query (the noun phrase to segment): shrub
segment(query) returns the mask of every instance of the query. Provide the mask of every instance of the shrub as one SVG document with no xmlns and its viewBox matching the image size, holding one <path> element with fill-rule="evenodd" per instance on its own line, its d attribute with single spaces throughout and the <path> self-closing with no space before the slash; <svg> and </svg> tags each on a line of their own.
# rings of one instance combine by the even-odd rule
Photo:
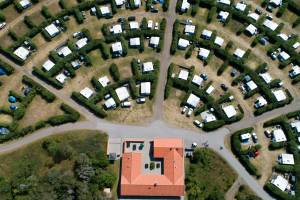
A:
<svg viewBox="0 0 300 200">
<path fill-rule="evenodd" d="M 116 64 L 114 63 L 110 65 L 109 70 L 111 75 L 114 80 L 115 82 L 116 80 L 116 82 L 120 80 L 120 75 L 119 70 Z"/>
<path fill-rule="evenodd" d="M 171 0 L 164 0 L 162 7 L 164 12 L 168 11 L 169 7 L 169 1 Z"/>
<path fill-rule="evenodd" d="M 221 127 L 225 124 L 225 121 L 223 120 L 218 120 L 214 121 L 207 123 L 204 124 L 203 129 L 205 131 L 212 131 L 217 129 Z"/>
<path fill-rule="evenodd" d="M 271 150 L 275 150 L 283 148 L 285 146 L 285 142 L 271 142 L 268 147 L 270 151 Z"/>
<path fill-rule="evenodd" d="M 211 7 L 208 13 L 207 19 L 207 23 L 211 23 L 212 20 L 216 14 L 217 8 L 218 7 L 215 6 Z"/>
</svg>

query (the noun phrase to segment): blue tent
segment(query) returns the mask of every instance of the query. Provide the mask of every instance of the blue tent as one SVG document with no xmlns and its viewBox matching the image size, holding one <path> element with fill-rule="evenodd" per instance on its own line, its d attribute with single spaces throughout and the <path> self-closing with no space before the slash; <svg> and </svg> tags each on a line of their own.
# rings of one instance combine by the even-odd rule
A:
<svg viewBox="0 0 300 200">
<path fill-rule="evenodd" d="M 0 135 L 4 135 L 9 133 L 9 130 L 7 128 L 1 127 L 0 128 Z"/>
<path fill-rule="evenodd" d="M 6 75 L 6 71 L 1 67 L 0 68 L 0 76 Z"/>
<path fill-rule="evenodd" d="M 14 111 L 15 110 L 18 108 L 14 105 L 10 105 L 10 109 Z"/>
<path fill-rule="evenodd" d="M 8 101 L 11 103 L 16 103 L 17 101 L 17 99 L 13 96 L 9 96 Z"/>
</svg>

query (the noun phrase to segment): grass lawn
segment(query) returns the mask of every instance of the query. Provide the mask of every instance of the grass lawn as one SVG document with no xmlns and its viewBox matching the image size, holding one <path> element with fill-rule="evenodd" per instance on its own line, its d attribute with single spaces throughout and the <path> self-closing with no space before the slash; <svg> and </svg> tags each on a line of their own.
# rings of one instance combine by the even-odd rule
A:
<svg viewBox="0 0 300 200">
<path fill-rule="evenodd" d="M 94 199 L 91 197 L 102 199 L 102 188 L 116 185 L 117 177 L 113 175 L 118 172 L 118 163 L 110 164 L 107 161 L 106 155 L 107 135 L 98 131 L 93 131 L 83 130 L 70 132 L 49 137 L 31 144 L 23 148 L 7 154 L 0 156 L 0 183 L 1 187 L 0 192 L 1 199 L 12 199 L 10 195 L 14 195 L 15 199 Z"/>
<path fill-rule="evenodd" d="M 239 190 L 235 198 L 237 199 L 235 200 L 261 200 L 261 198 L 257 197 L 253 192 L 253 190 L 252 192 L 248 186 L 246 186 L 242 185 L 239 189 Z"/>
<path fill-rule="evenodd" d="M 237 177 L 236 173 L 229 166 L 221 157 L 211 150 L 203 148 L 199 148 L 194 152 L 194 156 L 192 161 L 186 160 L 186 167 L 185 165 L 186 173 L 186 180 L 185 180 L 187 196 L 189 200 L 206 199 L 210 197 L 216 199 L 220 199 L 224 198 L 225 194 L 235 181 Z"/>
<path fill-rule="evenodd" d="M 25 23 L 21 21 L 22 22 L 17 23 L 14 27 L 13 26 L 11 30 L 16 33 L 18 37 L 22 37 L 23 36 L 30 30 Z"/>
</svg>

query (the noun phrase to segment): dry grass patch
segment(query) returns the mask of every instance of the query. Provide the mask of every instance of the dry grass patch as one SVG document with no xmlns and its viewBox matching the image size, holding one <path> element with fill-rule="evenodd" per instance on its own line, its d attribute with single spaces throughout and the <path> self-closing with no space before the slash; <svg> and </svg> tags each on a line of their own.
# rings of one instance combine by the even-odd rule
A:
<svg viewBox="0 0 300 200">
<path fill-rule="evenodd" d="M 1 43 L 1 46 L 5 48 L 9 48 L 12 44 L 13 45 L 14 42 L 8 34 L 4 34 L 0 39 Z"/>
<path fill-rule="evenodd" d="M 46 20 L 43 16 L 39 10 L 38 12 L 36 12 L 29 16 L 33 23 L 38 26 L 44 21 Z"/>
<path fill-rule="evenodd" d="M 40 120 L 46 120 L 50 117 L 53 116 L 65 114 L 60 110 L 60 106 L 61 102 L 57 100 L 52 103 L 48 103 L 39 96 L 37 95 L 29 105 L 26 109 L 26 113 L 24 117 L 20 120 L 19 124 L 19 128 L 22 128 L 32 124 Z"/>
<path fill-rule="evenodd" d="M 3 10 L 3 13 L 6 19 L 7 24 L 8 23 L 14 20 L 14 18 L 15 20 L 17 16 L 21 14 L 19 13 L 18 13 L 14 7 L 14 5 L 11 5 L 9 6 Z"/>
<path fill-rule="evenodd" d="M 53 3 L 48 6 L 48 8 L 51 14 L 54 15 L 58 14 L 61 10 L 61 6 L 60 8 L 58 1 L 53 1 Z"/>
<path fill-rule="evenodd" d="M 131 108 L 118 108 L 114 110 L 111 110 L 107 111 L 108 117 L 107 115 L 107 120 L 119 123 L 130 124 L 140 124 L 148 122 L 151 118 L 153 114 L 153 101 L 147 100 L 145 104 L 138 104 L 132 100 L 131 103 L 132 104 Z"/>
<path fill-rule="evenodd" d="M 21 37 L 23 36 L 30 30 L 27 26 L 23 21 L 20 21 L 20 22 L 16 24 L 16 25 L 12 27 L 12 31 L 13 31 L 18 35 L 16 36 Z"/>
<path fill-rule="evenodd" d="M 12 116 L 5 114 L 0 114 L 0 124 L 11 124 L 13 121 Z"/>
</svg>

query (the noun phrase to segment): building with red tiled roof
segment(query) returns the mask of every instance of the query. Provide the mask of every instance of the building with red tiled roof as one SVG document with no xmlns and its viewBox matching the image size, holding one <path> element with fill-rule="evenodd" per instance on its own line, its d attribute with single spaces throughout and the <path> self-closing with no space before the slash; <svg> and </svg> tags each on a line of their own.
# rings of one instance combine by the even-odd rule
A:
<svg viewBox="0 0 300 200">
<path fill-rule="evenodd" d="M 124 141 L 121 174 L 120 192 L 121 196 L 184 196 L 184 164 L 183 141 L 180 139 L 154 139 L 153 141 L 133 140 Z M 154 161 L 156 164 L 156 169 L 149 169 L 146 165 Z M 153 160 L 149 160 L 151 154 Z M 157 167 L 158 164 L 161 167 Z"/>
</svg>

